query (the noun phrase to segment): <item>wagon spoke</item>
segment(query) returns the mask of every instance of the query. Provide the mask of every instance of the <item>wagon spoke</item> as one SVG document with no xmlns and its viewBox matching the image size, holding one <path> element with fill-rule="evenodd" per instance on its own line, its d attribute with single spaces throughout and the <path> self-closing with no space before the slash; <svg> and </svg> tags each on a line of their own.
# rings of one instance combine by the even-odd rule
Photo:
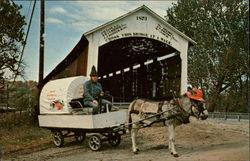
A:
<svg viewBox="0 0 250 161">
<path fill-rule="evenodd" d="M 89 139 L 89 146 L 91 150 L 96 151 L 100 150 L 100 149 L 102 145 L 101 138 L 97 135 L 92 135 Z"/>
<path fill-rule="evenodd" d="M 54 143 L 57 147 L 61 147 L 64 143 L 64 140 L 63 135 L 61 131 L 54 131 L 53 133 L 54 137 L 53 135 L 54 139 Z"/>
</svg>

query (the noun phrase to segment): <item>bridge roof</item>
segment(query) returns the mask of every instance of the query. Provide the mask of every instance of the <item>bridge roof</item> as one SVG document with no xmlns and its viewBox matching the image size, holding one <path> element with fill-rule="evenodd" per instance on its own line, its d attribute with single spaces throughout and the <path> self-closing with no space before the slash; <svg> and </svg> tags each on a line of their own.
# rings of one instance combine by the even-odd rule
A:
<svg viewBox="0 0 250 161">
<path fill-rule="evenodd" d="M 125 14 L 113 20 L 99 26 L 83 34 L 86 36 L 87 36 L 106 27 L 109 25 L 114 23 L 127 17 L 132 14 L 141 10 L 143 10 L 150 14 L 161 22 L 167 27 L 171 29 L 178 34 L 188 41 L 193 45 L 196 45 L 197 43 L 189 37 L 171 25 L 164 19 L 153 11 L 146 6 L 145 5 L 141 5 L 143 6 L 136 8 L 136 9 Z"/>
</svg>

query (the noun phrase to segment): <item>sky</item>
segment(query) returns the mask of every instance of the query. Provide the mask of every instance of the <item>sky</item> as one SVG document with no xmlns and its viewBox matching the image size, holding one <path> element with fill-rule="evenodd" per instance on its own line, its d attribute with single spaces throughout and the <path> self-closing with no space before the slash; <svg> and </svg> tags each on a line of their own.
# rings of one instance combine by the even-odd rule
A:
<svg viewBox="0 0 250 161">
<path fill-rule="evenodd" d="M 80 39 L 82 35 L 86 32 L 112 20 L 143 5 L 145 5 L 162 17 L 166 16 L 166 10 L 173 5 L 171 4 L 177 1 L 45 1 L 45 32 L 44 73 L 44 77 L 52 71 L 71 51 Z M 23 59 L 26 65 L 25 70 L 25 80 L 31 80 L 38 81 L 39 60 L 40 20 L 40 1 L 37 1 L 29 34 L 24 52 Z M 25 16 L 28 25 L 34 1 L 13 1 L 17 4 L 22 5 L 21 14 Z M 26 24 L 25 33 L 27 30 L 27 26 Z"/>
</svg>

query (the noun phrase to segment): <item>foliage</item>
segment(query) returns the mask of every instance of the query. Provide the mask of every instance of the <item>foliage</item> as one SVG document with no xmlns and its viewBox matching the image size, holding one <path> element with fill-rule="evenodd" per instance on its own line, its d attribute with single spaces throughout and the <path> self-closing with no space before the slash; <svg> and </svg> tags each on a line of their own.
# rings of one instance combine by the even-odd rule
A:
<svg viewBox="0 0 250 161">
<path fill-rule="evenodd" d="M 236 0 L 232 1 L 224 0 L 188 0 L 179 0 L 173 7 L 168 9 L 166 18 L 168 22 L 178 29 L 183 32 L 198 43 L 189 51 L 189 70 L 188 68 L 189 81 L 192 85 L 203 89 L 207 95 L 210 111 L 218 110 L 221 99 L 230 102 L 228 109 L 230 112 L 230 109 L 237 105 L 246 106 L 247 102 L 247 90 L 248 55 L 248 25 L 249 5 L 247 0 Z M 225 108 L 222 104 L 220 108 Z"/>
<path fill-rule="evenodd" d="M 3 88 L 4 80 L 13 78 L 16 75 L 21 75 L 23 71 L 23 63 L 20 63 L 21 67 L 21 68 L 17 69 L 17 66 L 19 62 L 18 57 L 19 59 L 20 53 L 20 48 L 24 43 L 24 26 L 26 25 L 25 21 L 25 17 L 21 15 L 20 10 L 22 6 L 17 5 L 12 1 L 6 0 L 2 0 L 4 1 L 0 1 L 0 15 L 1 19 L 0 24 L 0 61 L 0 88 Z"/>
<path fill-rule="evenodd" d="M 38 96 L 37 91 L 36 85 L 37 87 L 37 82 L 32 81 L 20 82 L 22 81 L 17 81 L 12 88 L 6 89 L 7 91 L 3 92 L 8 95 L 8 106 L 15 109 L 15 112 L 10 112 L 2 113 L 2 115 L 5 119 L 1 121 L 1 118 L 0 121 L 0 125 L 2 124 L 8 127 L 10 127 L 13 125 L 32 123 L 32 124 L 36 121 L 37 117 L 37 115 L 35 115 L 35 108 L 33 107 L 37 106 L 37 99 L 38 101 L 37 94 Z"/>
</svg>

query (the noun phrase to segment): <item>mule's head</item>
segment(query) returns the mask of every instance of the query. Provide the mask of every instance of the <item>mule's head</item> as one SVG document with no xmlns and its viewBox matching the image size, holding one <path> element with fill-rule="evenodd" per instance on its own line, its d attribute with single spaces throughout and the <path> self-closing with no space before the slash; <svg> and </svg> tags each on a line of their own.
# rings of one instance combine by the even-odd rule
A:
<svg viewBox="0 0 250 161">
<path fill-rule="evenodd" d="M 208 112 L 206 108 L 204 100 L 203 102 L 195 100 L 190 99 L 191 103 L 192 101 L 191 111 L 191 115 L 194 116 L 199 119 L 203 120 L 207 119 L 208 115 Z"/>
<path fill-rule="evenodd" d="M 188 98 L 190 102 L 190 106 L 191 108 L 189 110 L 190 115 L 196 117 L 196 118 L 204 120 L 207 119 L 208 115 L 208 112 L 206 108 L 205 101 L 202 97 L 203 96 L 203 92 L 202 91 L 198 89 L 194 89 L 194 90 L 189 91 L 186 93 L 186 97 Z"/>
</svg>

